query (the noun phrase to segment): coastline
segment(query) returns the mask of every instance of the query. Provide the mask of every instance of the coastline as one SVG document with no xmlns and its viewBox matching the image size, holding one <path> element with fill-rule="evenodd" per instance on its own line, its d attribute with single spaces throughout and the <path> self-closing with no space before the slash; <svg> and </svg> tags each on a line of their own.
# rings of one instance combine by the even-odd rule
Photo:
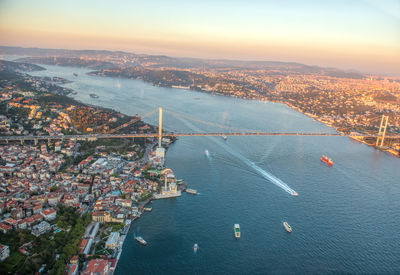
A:
<svg viewBox="0 0 400 275">
<path fill-rule="evenodd" d="M 338 130 L 337 128 L 330 124 L 321 120 L 318 116 L 303 112 L 301 109 L 288 102 L 276 101 L 275 102 L 284 104 L 288 106 L 290 108 L 297 111 L 302 114 L 311 118 L 321 123 L 330 128 L 333 128 L 336 132 L 340 133 L 344 133 L 343 132 Z M 351 136 L 350 134 L 349 138 L 356 141 L 378 150 L 389 154 L 394 156 L 400 158 L 400 152 L 396 155 L 395 151 L 391 151 L 386 148 L 382 147 L 378 147 L 373 144 L 370 144 L 365 141 L 360 139 L 356 136 Z"/>
<path fill-rule="evenodd" d="M 150 81 L 146 81 L 141 78 L 131 78 L 124 76 L 116 76 L 104 74 L 104 73 L 100 74 L 101 71 L 92 71 L 87 73 L 87 75 L 95 76 L 108 77 L 115 77 L 136 80 L 144 82 L 154 86 L 174 89 L 187 90 L 220 96 L 236 98 L 247 100 L 254 100 L 264 102 L 280 103 L 285 105 L 294 110 L 319 122 L 328 127 L 333 128 L 336 132 L 340 133 L 344 133 L 334 126 L 327 122 L 322 120 L 321 118 L 316 115 L 313 115 L 309 113 L 304 112 L 298 107 L 289 102 L 280 100 L 270 100 L 259 98 L 250 98 L 239 96 L 227 94 L 220 92 L 195 88 L 191 86 L 167 85 L 161 85 Z M 394 149 L 388 150 L 388 148 L 383 148 L 372 145 L 362 140 L 349 137 L 350 138 L 357 141 L 367 145 L 367 146 L 372 147 L 380 151 L 388 153 L 392 155 L 400 158 L 400 152 L 396 153 Z"/>
</svg>

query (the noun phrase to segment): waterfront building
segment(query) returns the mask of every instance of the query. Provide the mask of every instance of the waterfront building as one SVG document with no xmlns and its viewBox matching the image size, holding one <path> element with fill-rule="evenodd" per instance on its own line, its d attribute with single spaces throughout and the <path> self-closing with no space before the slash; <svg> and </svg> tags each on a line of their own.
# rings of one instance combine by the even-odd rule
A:
<svg viewBox="0 0 400 275">
<path fill-rule="evenodd" d="M 114 249 L 117 247 L 120 237 L 120 236 L 119 232 L 112 232 L 108 238 L 105 245 L 105 248 Z"/>
<path fill-rule="evenodd" d="M 159 199 L 175 197 L 181 196 L 181 192 L 182 191 L 178 190 L 174 175 L 171 173 L 165 173 L 164 176 L 164 186 L 162 187 L 161 194 L 155 194 L 154 197 L 155 199 Z M 172 179 L 172 176 L 174 180 L 170 180 Z"/>
</svg>

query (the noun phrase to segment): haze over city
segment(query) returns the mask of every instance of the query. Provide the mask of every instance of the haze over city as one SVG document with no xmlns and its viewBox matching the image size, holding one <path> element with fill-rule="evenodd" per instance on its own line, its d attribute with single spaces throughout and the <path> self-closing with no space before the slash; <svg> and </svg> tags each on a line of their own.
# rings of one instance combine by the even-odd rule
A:
<svg viewBox="0 0 400 275">
<path fill-rule="evenodd" d="M 0 44 L 10 46 L 77 49 L 121 50 L 139 53 L 205 58 L 251 60 L 266 60 L 300 62 L 310 65 L 331 66 L 343 69 L 352 69 L 367 73 L 377 73 L 400 76 L 400 1 L 393 0 L 381 1 L 376 0 L 360 1 L 293 1 L 289 0 L 279 1 L 184 1 L 180 0 L 168 1 L 49 1 L 1 0 L 0 5 Z"/>
</svg>

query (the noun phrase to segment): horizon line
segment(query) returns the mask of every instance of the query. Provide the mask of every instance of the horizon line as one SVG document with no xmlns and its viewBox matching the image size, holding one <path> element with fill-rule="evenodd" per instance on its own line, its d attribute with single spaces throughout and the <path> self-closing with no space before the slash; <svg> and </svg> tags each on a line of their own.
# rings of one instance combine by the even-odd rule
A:
<svg viewBox="0 0 400 275">
<path fill-rule="evenodd" d="M 90 51 L 97 52 L 95 51 L 104 52 L 119 53 L 123 53 L 146 56 L 156 56 L 172 58 L 183 59 L 194 59 L 206 61 L 225 61 L 248 62 L 256 62 L 260 63 L 265 62 L 273 62 L 285 64 L 293 64 L 319 68 L 324 69 L 332 69 L 341 71 L 347 73 L 358 73 L 364 76 L 396 77 L 400 77 L 400 75 L 392 73 L 362 72 L 357 69 L 344 69 L 336 67 L 325 65 L 308 64 L 295 61 L 285 61 L 269 60 L 261 59 L 263 60 L 245 59 L 216 58 L 210 58 L 183 56 L 176 56 L 159 53 L 160 54 L 139 53 L 134 51 L 118 50 L 105 49 L 101 49 L 80 48 L 82 49 L 74 48 L 50 48 L 48 47 L 44 48 L 36 46 L 22 47 L 24 46 L 16 46 L 0 45 L 0 48 L 10 48 L 33 49 L 47 50 L 82 51 Z"/>
</svg>

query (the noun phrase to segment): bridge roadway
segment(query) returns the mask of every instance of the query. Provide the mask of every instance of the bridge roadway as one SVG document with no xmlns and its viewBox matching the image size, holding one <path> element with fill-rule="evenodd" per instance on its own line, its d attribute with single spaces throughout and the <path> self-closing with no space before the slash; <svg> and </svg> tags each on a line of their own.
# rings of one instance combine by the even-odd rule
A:
<svg viewBox="0 0 400 275">
<path fill-rule="evenodd" d="M 3 141 L 7 142 L 12 141 L 26 141 L 31 140 L 35 141 L 42 140 L 56 140 L 75 139 L 79 140 L 88 139 L 94 139 L 117 138 L 135 138 L 154 137 L 158 137 L 158 133 L 148 133 L 142 134 L 135 133 L 131 134 L 93 134 L 77 135 L 73 135 L 35 136 L 31 135 L 29 136 L 0 136 L 0 141 Z M 163 136 L 172 136 L 176 137 L 181 136 L 345 136 L 357 138 L 366 137 L 378 137 L 378 135 L 354 135 L 335 133 L 303 133 L 289 132 L 285 133 L 279 132 L 239 132 L 217 133 L 177 133 L 172 132 L 168 133 L 163 133 Z M 400 135 L 389 135 L 384 138 L 400 138 Z"/>
</svg>

